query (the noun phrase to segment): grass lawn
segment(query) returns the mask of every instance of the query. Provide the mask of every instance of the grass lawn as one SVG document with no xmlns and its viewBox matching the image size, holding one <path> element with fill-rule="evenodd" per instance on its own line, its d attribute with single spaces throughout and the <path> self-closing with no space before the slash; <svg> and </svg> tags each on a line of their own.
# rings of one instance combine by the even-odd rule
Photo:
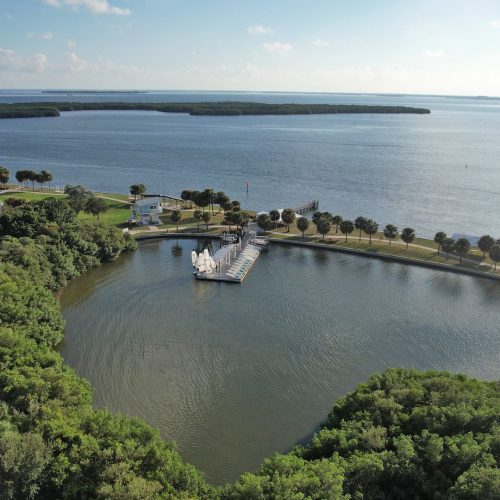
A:
<svg viewBox="0 0 500 500">
<path fill-rule="evenodd" d="M 53 193 L 39 192 L 41 193 L 25 192 L 11 192 L 5 193 L 0 195 L 0 201 L 4 200 L 8 198 L 23 199 L 29 201 L 37 201 L 45 199 L 49 197 L 55 197 L 66 196 L 64 195 L 54 195 Z"/>
<path fill-rule="evenodd" d="M 100 215 L 99 221 L 107 224 L 114 225 L 118 227 L 128 227 L 128 219 L 131 213 L 130 205 L 106 199 L 103 199 L 108 207 L 108 210 Z M 83 220 L 97 220 L 97 217 L 83 212 L 78 213 L 78 219 Z"/>
<path fill-rule="evenodd" d="M 348 239 L 347 244 L 343 235 L 329 236 L 324 240 L 316 235 L 306 235 L 303 239 L 300 235 L 289 233 L 282 232 L 270 236 L 274 239 L 284 239 L 303 242 L 320 243 L 326 246 L 331 246 L 349 248 L 395 256 L 419 259 L 454 266 L 460 266 L 458 259 L 446 258 L 445 254 L 438 254 L 435 248 L 428 249 L 409 246 L 407 251 L 404 245 L 399 245 L 395 244 L 389 245 L 389 243 L 384 241 L 374 241 L 370 245 L 367 240 L 359 242 L 358 240 Z M 472 259 L 468 260 L 464 259 L 461 266 L 482 271 L 487 273 L 487 269 L 479 265 L 480 260 Z M 497 271 L 500 275 L 500 266 Z"/>
<path fill-rule="evenodd" d="M 95 195 L 99 197 L 103 197 L 112 198 L 119 200 L 126 201 L 124 202 L 128 202 L 132 201 L 129 198 L 130 195 L 122 194 L 111 193 L 101 192 L 94 192 Z"/>
</svg>

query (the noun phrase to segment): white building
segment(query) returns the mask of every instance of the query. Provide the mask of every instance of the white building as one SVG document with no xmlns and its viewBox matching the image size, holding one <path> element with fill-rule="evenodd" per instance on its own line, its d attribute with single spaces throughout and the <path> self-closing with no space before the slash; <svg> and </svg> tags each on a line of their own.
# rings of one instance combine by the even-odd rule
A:
<svg viewBox="0 0 500 500">
<path fill-rule="evenodd" d="M 160 224 L 159 214 L 162 213 L 161 198 L 157 197 L 158 198 L 144 198 L 140 200 L 136 200 L 131 206 L 132 214 L 128 221 L 140 225 L 155 225 Z"/>
</svg>

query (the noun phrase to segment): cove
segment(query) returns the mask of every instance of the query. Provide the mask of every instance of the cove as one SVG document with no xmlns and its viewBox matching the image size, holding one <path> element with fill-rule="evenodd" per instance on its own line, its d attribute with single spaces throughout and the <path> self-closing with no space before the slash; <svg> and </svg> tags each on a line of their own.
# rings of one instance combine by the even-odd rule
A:
<svg viewBox="0 0 500 500">
<path fill-rule="evenodd" d="M 72 281 L 61 296 L 62 311 L 68 323 L 62 353 L 67 363 L 94 385 L 95 406 L 140 417 L 159 429 L 164 439 L 176 441 L 182 456 L 205 472 L 208 480 L 219 483 L 237 478 L 242 472 L 252 470 L 275 451 L 286 451 L 297 442 L 307 441 L 326 416 L 335 401 L 373 373 L 392 366 L 458 371 L 485 379 L 500 378 L 499 362 L 500 284 L 488 280 L 320 250 L 274 246 L 262 256 L 242 286 L 199 282 L 191 277 L 190 250 L 208 242 L 192 240 L 155 240 L 140 243 L 138 251 L 95 269 Z"/>
</svg>

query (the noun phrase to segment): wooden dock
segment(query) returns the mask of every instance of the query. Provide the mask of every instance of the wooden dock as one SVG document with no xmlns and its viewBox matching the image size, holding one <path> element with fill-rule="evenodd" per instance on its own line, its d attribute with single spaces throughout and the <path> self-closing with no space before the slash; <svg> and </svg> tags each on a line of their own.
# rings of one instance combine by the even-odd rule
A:
<svg viewBox="0 0 500 500">
<path fill-rule="evenodd" d="M 304 203 L 303 203 L 294 208 L 295 213 L 300 215 L 309 212 L 317 211 L 319 207 L 319 200 L 314 200 Z"/>
<path fill-rule="evenodd" d="M 215 281 L 233 283 L 242 283 L 256 262 L 264 245 L 262 242 L 256 243 L 257 240 L 261 240 L 254 231 L 249 231 L 243 235 L 239 242 L 223 245 L 213 256 L 216 266 L 215 270 L 208 272 L 195 272 L 194 277 L 199 280 Z"/>
</svg>

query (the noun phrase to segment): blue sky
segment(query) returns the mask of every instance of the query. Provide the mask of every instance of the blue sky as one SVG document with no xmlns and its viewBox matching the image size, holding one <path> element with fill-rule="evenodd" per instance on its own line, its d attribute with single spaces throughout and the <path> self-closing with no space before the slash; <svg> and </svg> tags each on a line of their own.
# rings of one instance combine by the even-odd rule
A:
<svg viewBox="0 0 500 500">
<path fill-rule="evenodd" d="M 0 61 L 0 88 L 59 88 L 312 91 L 329 92 L 388 92 L 493 95 L 500 95 L 500 0 L 352 0 L 348 1 L 316 0 L 1 0 Z"/>
</svg>

